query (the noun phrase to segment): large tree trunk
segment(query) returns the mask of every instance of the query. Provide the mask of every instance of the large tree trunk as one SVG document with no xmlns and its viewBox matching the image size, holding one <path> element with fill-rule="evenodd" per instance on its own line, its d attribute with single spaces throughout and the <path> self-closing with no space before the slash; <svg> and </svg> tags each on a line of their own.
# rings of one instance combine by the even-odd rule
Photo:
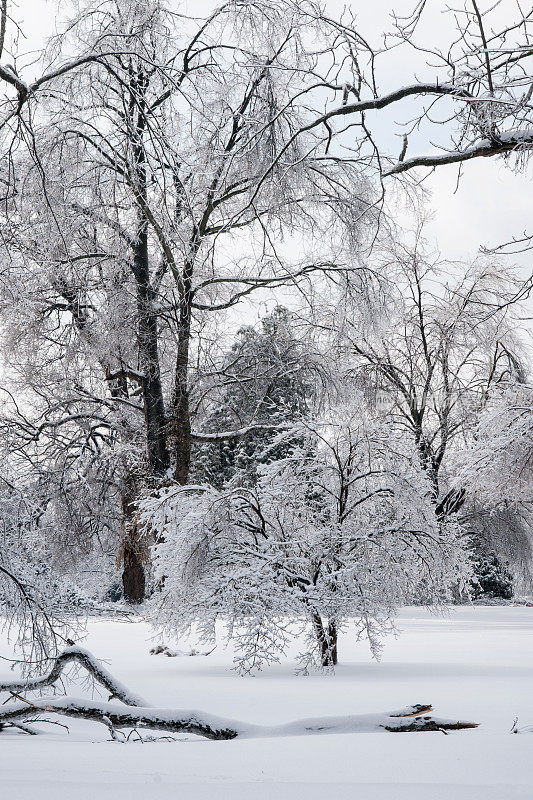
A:
<svg viewBox="0 0 533 800">
<path fill-rule="evenodd" d="M 155 476 L 162 475 L 169 467 L 169 458 L 166 440 L 166 424 L 164 403 L 160 371 L 158 347 L 158 331 L 157 316 L 154 310 L 154 301 L 153 290 L 150 282 L 147 225 L 146 220 L 141 217 L 134 252 L 134 271 L 137 292 L 138 334 L 139 357 L 143 374 L 143 393 L 149 469 L 151 474 Z"/>
<path fill-rule="evenodd" d="M 133 604 L 139 604 L 145 599 L 146 583 L 145 569 L 146 549 L 141 542 L 138 528 L 135 522 L 135 502 L 137 495 L 137 487 L 136 482 L 130 475 L 123 490 L 122 501 L 123 530 L 122 563 L 123 567 L 122 576 L 123 591 L 126 602 Z"/>
<path fill-rule="evenodd" d="M 132 270 L 136 285 L 138 354 L 141 368 L 147 449 L 148 477 L 155 478 L 163 476 L 169 467 L 169 456 L 167 444 L 167 431 L 158 346 L 158 317 L 155 308 L 154 290 L 151 282 L 148 240 L 148 204 L 146 174 L 146 157 L 143 140 L 146 122 L 144 110 L 144 93 L 147 83 L 147 78 L 142 69 L 136 74 L 132 71 L 131 100 L 131 109 L 135 109 L 136 115 L 132 140 L 133 161 L 135 172 L 135 188 L 137 203 L 137 230 L 133 245 L 133 259 Z M 123 582 L 125 599 L 137 603 L 144 599 L 146 583 L 143 552 L 133 512 L 133 504 L 136 497 L 136 486 L 133 480 L 133 491 L 127 490 L 123 503 L 125 536 Z"/>
<path fill-rule="evenodd" d="M 338 662 L 338 636 L 337 627 L 334 621 L 330 620 L 327 625 L 323 622 L 319 614 L 315 612 L 312 617 L 314 629 L 320 651 L 321 665 L 325 667 L 335 666 Z"/>
<path fill-rule="evenodd" d="M 142 67 L 136 72 L 131 70 L 131 122 L 133 126 L 131 141 L 135 176 L 134 187 L 137 203 L 137 230 L 133 245 L 133 259 L 132 270 L 136 285 L 138 354 L 141 368 L 147 449 L 148 477 L 156 479 L 164 475 L 169 466 L 169 455 L 167 443 L 167 428 L 158 349 L 158 317 L 155 308 L 154 288 L 151 281 L 148 239 L 148 202 L 144 140 L 146 121 L 144 96 L 148 78 Z M 123 503 L 124 518 L 123 583 L 125 600 L 137 604 L 144 599 L 146 586 L 145 565 L 147 549 L 141 541 L 140 534 L 134 515 L 134 505 L 139 488 L 134 478 L 127 487 Z"/>
<path fill-rule="evenodd" d="M 175 479 L 179 484 L 184 485 L 188 482 L 191 459 L 191 423 L 190 416 L 188 375 L 191 328 L 191 281 L 193 266 L 192 262 L 184 269 L 184 291 L 180 306 L 180 314 L 174 388 L 172 403 L 172 434 L 175 463 Z"/>
<path fill-rule="evenodd" d="M 133 273 L 135 278 L 137 297 L 137 326 L 139 359 L 141 366 L 147 449 L 148 475 L 154 478 L 162 476 L 169 467 L 169 459 L 164 402 L 160 370 L 158 346 L 158 326 L 157 315 L 154 309 L 154 297 L 150 279 L 148 245 L 147 220 L 139 209 L 139 223 L 134 249 Z M 132 603 L 140 603 L 145 599 L 146 581 L 145 571 L 146 547 L 141 543 L 139 531 L 134 518 L 134 504 L 137 497 L 137 483 L 132 476 L 127 482 L 123 497 L 123 571 L 122 578 L 125 601 Z"/>
<path fill-rule="evenodd" d="M 145 598 L 146 588 L 145 566 L 139 554 L 137 547 L 135 547 L 135 543 L 127 539 L 124 543 L 122 580 L 124 596 L 125 601 L 132 604 L 141 604 Z"/>
</svg>

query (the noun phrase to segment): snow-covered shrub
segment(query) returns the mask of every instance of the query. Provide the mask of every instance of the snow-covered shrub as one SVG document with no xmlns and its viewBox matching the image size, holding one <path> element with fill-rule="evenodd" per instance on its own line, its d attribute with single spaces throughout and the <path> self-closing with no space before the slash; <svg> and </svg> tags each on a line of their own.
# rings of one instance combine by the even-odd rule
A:
<svg viewBox="0 0 533 800">
<path fill-rule="evenodd" d="M 183 633 L 194 627 L 204 639 L 215 639 L 215 623 L 220 620 L 236 646 L 236 667 L 244 673 L 279 659 L 294 632 L 303 627 L 309 632 L 309 647 L 301 659 L 326 666 L 337 662 L 337 630 L 353 623 L 357 636 L 367 635 L 373 652 L 378 655 L 382 633 L 389 627 L 396 605 L 413 597 L 422 585 L 427 603 L 436 604 L 448 601 L 453 585 L 467 577 L 468 567 L 461 530 L 453 523 L 440 523 L 435 513 L 430 483 L 420 466 L 417 450 L 394 426 L 362 419 L 360 414 L 342 421 L 342 409 L 329 424 L 300 426 L 286 434 L 294 441 L 296 432 L 302 444 L 294 446 L 288 457 L 262 466 L 256 486 L 218 490 L 209 486 L 169 486 L 141 504 L 140 520 L 160 538 L 153 557 L 160 588 L 150 603 L 153 624 L 172 633 Z"/>
</svg>

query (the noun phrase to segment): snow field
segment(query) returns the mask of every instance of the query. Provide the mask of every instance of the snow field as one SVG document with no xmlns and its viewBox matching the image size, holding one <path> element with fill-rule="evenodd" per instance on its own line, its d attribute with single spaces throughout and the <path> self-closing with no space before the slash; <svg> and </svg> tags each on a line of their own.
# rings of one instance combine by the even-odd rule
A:
<svg viewBox="0 0 533 800">
<path fill-rule="evenodd" d="M 101 619 L 90 620 L 85 646 L 103 660 L 116 678 L 157 706 L 192 708 L 252 723 L 275 724 L 306 717 L 389 711 L 413 703 L 432 702 L 436 716 L 478 721 L 479 729 L 456 732 L 415 734 L 367 733 L 255 739 L 214 742 L 178 735 L 179 741 L 110 743 L 104 727 L 79 720 L 67 720 L 71 734 L 60 727 L 38 724 L 44 735 L 32 737 L 12 732 L 0 732 L 1 796 L 15 800 L 60 800 L 76 796 L 77 800 L 163 800 L 179 798 L 190 800 L 313 800 L 457 800 L 533 800 L 533 734 L 510 735 L 513 720 L 518 716 L 518 726 L 533 725 L 533 607 L 460 607 L 443 619 L 419 608 L 404 608 L 397 619 L 403 635 L 387 640 L 381 664 L 371 661 L 366 644 L 353 642 L 348 631 L 340 637 L 340 664 L 335 675 L 296 676 L 293 658 L 298 651 L 297 643 L 287 660 L 254 677 L 239 677 L 230 670 L 232 652 L 221 645 L 209 656 L 167 658 L 148 655 L 153 643 L 151 632 L 145 624 Z M 5 662 L 0 665 L 0 680 L 12 676 Z M 78 684 L 69 693 L 78 697 L 88 690 Z M 190 643 L 178 643 L 185 651 Z"/>
</svg>

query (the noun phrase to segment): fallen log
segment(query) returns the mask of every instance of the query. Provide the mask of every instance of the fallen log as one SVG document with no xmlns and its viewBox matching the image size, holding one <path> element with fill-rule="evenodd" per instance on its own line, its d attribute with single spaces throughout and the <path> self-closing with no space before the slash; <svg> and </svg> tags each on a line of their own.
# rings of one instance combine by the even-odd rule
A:
<svg viewBox="0 0 533 800">
<path fill-rule="evenodd" d="M 432 707 L 426 704 L 418 704 L 396 711 L 377 714 L 348 715 L 303 719 L 275 726 L 256 725 L 205 713 L 200 711 L 151 707 L 131 692 L 112 676 L 90 652 L 78 647 L 70 647 L 58 656 L 49 674 L 40 678 L 0 683 L 0 691 L 8 691 L 20 702 L 9 702 L 0 706 L 0 728 L 4 725 L 21 725 L 27 717 L 36 722 L 42 715 L 51 713 L 98 722 L 106 726 L 114 739 L 116 730 L 127 728 L 145 728 L 174 733 L 188 733 L 214 740 L 228 740 L 236 738 L 253 738 L 369 732 L 416 732 L 458 730 L 477 727 L 476 723 L 456 720 L 438 719 L 428 715 Z M 82 665 L 94 679 L 108 690 L 113 698 L 121 700 L 124 705 L 77 698 L 55 696 L 30 700 L 19 695 L 24 691 L 33 691 L 54 685 L 61 676 L 66 665 L 72 662 Z"/>
<path fill-rule="evenodd" d="M 144 707 L 130 707 L 90 700 L 67 697 L 58 697 L 22 703 L 9 703 L 0 707 L 0 723 L 8 723 L 28 717 L 37 718 L 40 714 L 51 713 L 98 722 L 115 729 L 134 728 L 145 728 L 177 733 L 189 733 L 213 740 L 291 736 L 387 731 L 392 732 L 412 732 L 458 730 L 477 727 L 476 723 L 452 720 L 438 719 L 425 715 L 418 715 L 417 706 L 410 707 L 403 712 L 396 712 L 311 718 L 273 726 L 256 725 L 216 716 L 193 710 Z"/>
</svg>

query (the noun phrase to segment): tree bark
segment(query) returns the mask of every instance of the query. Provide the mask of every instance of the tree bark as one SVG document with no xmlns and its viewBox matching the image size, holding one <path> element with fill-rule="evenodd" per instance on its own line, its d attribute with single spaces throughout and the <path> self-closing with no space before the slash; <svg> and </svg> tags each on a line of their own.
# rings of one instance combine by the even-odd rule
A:
<svg viewBox="0 0 533 800">
<path fill-rule="evenodd" d="M 126 481 L 122 496 L 123 537 L 122 554 L 122 579 L 124 598 L 126 602 L 133 604 L 141 604 L 145 598 L 146 588 L 145 563 L 145 547 L 142 546 L 134 515 L 137 492 L 136 482 L 131 475 Z"/>
<path fill-rule="evenodd" d="M 150 280 L 147 222 L 140 208 L 137 236 L 134 246 L 133 274 L 135 279 L 137 296 L 137 330 L 139 359 L 143 376 L 142 383 L 147 449 L 148 475 L 155 478 L 162 476 L 169 467 L 165 410 L 160 370 L 158 346 L 158 326 L 157 315 L 154 309 L 154 295 Z M 146 584 L 145 565 L 145 548 L 141 542 L 134 515 L 134 505 L 138 492 L 138 483 L 133 475 L 126 480 L 122 501 L 124 538 L 122 550 L 123 560 L 122 580 L 125 600 L 136 605 L 145 599 Z"/>
<path fill-rule="evenodd" d="M 321 665 L 325 667 L 337 666 L 338 661 L 338 636 L 337 627 L 334 621 L 330 620 L 326 627 L 319 614 L 315 612 L 313 615 L 313 624 L 320 652 Z"/>
<path fill-rule="evenodd" d="M 191 329 L 191 307 L 192 297 L 191 288 L 193 268 L 193 260 L 185 265 L 183 294 L 180 304 L 180 312 L 174 388 L 172 402 L 172 434 L 175 463 L 174 477 L 177 483 L 184 486 L 188 481 L 190 468 L 192 447 L 188 376 Z"/>
<path fill-rule="evenodd" d="M 158 331 L 157 316 L 155 312 L 153 290 L 150 282 L 147 223 L 140 210 L 137 238 L 134 248 L 134 262 L 133 269 L 136 282 L 138 323 L 138 339 L 139 357 L 143 374 L 143 395 L 147 442 L 147 451 L 150 473 L 155 476 L 162 475 L 169 467 L 169 456 L 167 447 L 165 411 L 160 370 L 158 346 Z"/>
<path fill-rule="evenodd" d="M 138 604 L 142 603 L 146 595 L 146 582 L 145 569 L 143 561 L 139 555 L 138 550 L 129 540 L 124 541 L 122 582 L 125 601 L 131 604 Z"/>
<path fill-rule="evenodd" d="M 149 221 L 147 215 L 148 200 L 146 174 L 146 157 L 143 138 L 146 124 L 144 94 L 148 79 L 142 69 L 136 73 L 132 70 L 131 99 L 131 109 L 135 109 L 136 115 L 132 136 L 134 173 L 135 177 L 133 184 L 137 202 L 137 232 L 132 244 L 133 252 L 132 271 L 136 286 L 138 355 L 142 373 L 142 384 L 146 434 L 148 471 L 149 477 L 156 478 L 163 476 L 167 470 L 170 462 L 167 441 L 167 429 L 158 346 L 158 317 L 155 308 L 155 296 L 150 274 L 150 262 L 148 240 Z M 129 602 L 141 603 L 145 596 L 146 582 L 143 547 L 139 539 L 139 533 L 134 517 L 134 502 L 136 498 L 136 481 L 132 479 L 126 489 L 123 501 L 124 520 L 123 575 L 124 598 Z"/>
</svg>

